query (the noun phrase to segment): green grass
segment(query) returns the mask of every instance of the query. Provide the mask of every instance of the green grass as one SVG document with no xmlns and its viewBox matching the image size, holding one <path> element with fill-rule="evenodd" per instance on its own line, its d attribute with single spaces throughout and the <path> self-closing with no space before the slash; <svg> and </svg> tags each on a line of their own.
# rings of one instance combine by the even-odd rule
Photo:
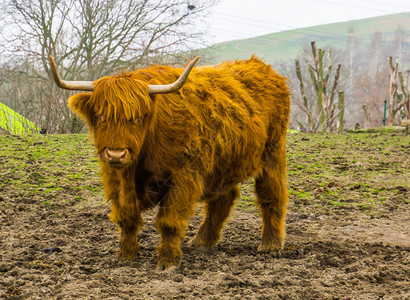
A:
<svg viewBox="0 0 410 300">
<path fill-rule="evenodd" d="M 403 204 L 409 204 L 409 171 L 410 159 L 408 155 L 410 147 L 410 139 L 402 133 L 327 134 L 289 134 L 287 140 L 287 157 L 288 171 L 289 209 L 305 210 L 311 207 L 319 207 L 325 209 L 327 213 L 349 209 L 375 216 Z M 98 161 L 93 146 L 85 135 L 46 135 L 20 136 L 0 135 L 0 206 L 7 205 L 4 197 L 23 204 L 22 209 L 30 209 L 30 204 L 35 203 L 49 209 L 64 204 L 81 205 L 85 203 L 94 203 L 98 205 L 105 205 Z M 238 202 L 239 209 L 256 212 L 254 188 L 256 182 L 252 179 L 240 185 L 241 198 Z"/>
<path fill-rule="evenodd" d="M 37 201 L 45 205 L 58 204 L 71 199 L 75 200 L 83 196 L 78 194 L 84 190 L 88 190 L 88 197 L 92 194 L 102 198 L 102 185 L 99 178 L 99 168 L 93 148 L 86 135 L 34 135 L 20 136 L 0 135 L 1 150 L 0 155 L 0 189 L 11 196 L 22 199 L 26 202 Z"/>
<path fill-rule="evenodd" d="M 321 207 L 335 213 L 340 210 L 348 209 L 361 211 L 371 216 L 378 215 L 380 211 L 386 211 L 402 203 L 409 204 L 410 157 L 408 155 L 410 148 L 410 139 L 406 137 L 404 132 L 348 134 L 289 134 L 287 140 L 288 187 L 290 200 L 289 209 L 295 208 L 299 210 L 307 209 L 311 206 Z M 251 186 L 241 186 L 241 192 L 246 191 L 246 197 L 241 200 L 240 207 L 250 209 L 249 197 L 255 200 L 255 196 L 251 194 L 253 190 Z"/>
</svg>

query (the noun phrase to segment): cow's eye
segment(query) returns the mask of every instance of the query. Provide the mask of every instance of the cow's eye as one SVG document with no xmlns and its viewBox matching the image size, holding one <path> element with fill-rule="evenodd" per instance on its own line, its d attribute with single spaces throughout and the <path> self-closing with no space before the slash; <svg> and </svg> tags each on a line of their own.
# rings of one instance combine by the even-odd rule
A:
<svg viewBox="0 0 410 300">
<path fill-rule="evenodd" d="M 106 121 L 105 120 L 104 116 L 100 114 L 99 116 L 98 114 L 98 120 L 102 122 Z"/>
</svg>

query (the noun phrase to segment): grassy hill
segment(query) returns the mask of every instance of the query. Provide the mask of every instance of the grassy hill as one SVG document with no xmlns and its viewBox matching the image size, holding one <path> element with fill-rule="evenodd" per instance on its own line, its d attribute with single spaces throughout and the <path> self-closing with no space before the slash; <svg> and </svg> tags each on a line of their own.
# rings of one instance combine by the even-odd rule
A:
<svg viewBox="0 0 410 300">
<path fill-rule="evenodd" d="M 396 32 L 399 28 L 406 32 L 405 36 L 409 36 L 410 32 L 410 12 L 384 16 L 317 26 L 285 31 L 256 37 L 248 39 L 230 41 L 218 44 L 201 51 L 207 56 L 207 63 L 212 64 L 216 64 L 226 60 L 249 58 L 254 53 L 261 57 L 266 61 L 270 63 L 277 61 L 282 61 L 293 59 L 302 51 L 303 47 L 309 47 L 311 41 L 316 41 L 318 47 L 330 47 L 340 49 L 346 48 L 348 34 L 353 31 L 360 48 L 368 47 L 372 40 L 375 32 L 381 32 L 384 42 L 394 41 Z"/>
</svg>

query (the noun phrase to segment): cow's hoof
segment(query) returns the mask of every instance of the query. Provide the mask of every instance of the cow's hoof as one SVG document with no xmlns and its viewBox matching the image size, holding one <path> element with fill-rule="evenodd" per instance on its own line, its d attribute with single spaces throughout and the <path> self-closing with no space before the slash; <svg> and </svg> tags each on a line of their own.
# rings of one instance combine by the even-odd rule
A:
<svg viewBox="0 0 410 300">
<path fill-rule="evenodd" d="M 181 249 L 177 248 L 167 247 L 159 247 L 158 251 L 157 266 L 157 270 L 164 270 L 168 269 L 172 267 L 178 267 L 180 263 L 182 257 L 182 253 Z"/>
<path fill-rule="evenodd" d="M 136 248 L 135 246 L 131 249 L 127 248 L 127 249 L 120 248 L 120 249 L 117 254 L 120 259 L 125 260 L 130 260 L 134 259 L 138 256 L 139 252 L 139 247 L 137 246 Z"/>
<path fill-rule="evenodd" d="M 191 241 L 190 244 L 192 246 L 197 250 L 201 252 L 206 252 L 210 250 L 211 248 L 212 250 L 212 246 L 207 246 L 209 245 L 197 243 L 193 241 Z"/>
<path fill-rule="evenodd" d="M 138 254 L 140 250 L 136 236 L 132 236 L 131 239 L 129 236 L 125 235 L 120 235 L 119 250 L 118 255 L 121 259 L 126 260 L 131 260 L 137 257 Z"/>
<path fill-rule="evenodd" d="M 163 259 L 159 258 L 157 264 L 157 271 L 163 271 L 167 270 L 168 271 L 172 270 L 176 268 L 180 265 L 180 258 L 167 259 Z"/>
<path fill-rule="evenodd" d="M 203 252 L 210 250 L 216 243 L 217 242 L 211 241 L 205 242 L 205 241 L 201 239 L 197 236 L 195 236 L 189 243 L 190 245 L 194 247 L 198 250 L 201 251 L 205 251 Z"/>
<path fill-rule="evenodd" d="M 138 255 L 138 253 L 133 254 L 131 253 L 124 253 L 120 251 L 119 250 L 117 255 L 118 257 L 119 258 L 123 260 L 131 260 L 135 259 Z"/>
<path fill-rule="evenodd" d="M 272 240 L 268 242 L 262 242 L 258 248 L 258 253 L 263 253 L 276 252 L 280 253 L 283 249 L 283 243 L 275 240 Z"/>
</svg>

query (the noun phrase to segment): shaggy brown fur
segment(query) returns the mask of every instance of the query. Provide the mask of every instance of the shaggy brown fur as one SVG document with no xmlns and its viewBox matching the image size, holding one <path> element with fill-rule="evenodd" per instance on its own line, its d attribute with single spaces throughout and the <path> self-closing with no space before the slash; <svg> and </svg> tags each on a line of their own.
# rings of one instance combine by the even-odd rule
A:
<svg viewBox="0 0 410 300">
<path fill-rule="evenodd" d="M 94 92 L 77 94 L 69 99 L 69 107 L 87 121 L 90 132 L 94 135 L 96 148 L 101 160 L 103 181 L 106 197 L 112 204 L 111 220 L 120 226 L 120 256 L 126 259 L 133 259 L 138 252 L 137 234 L 143 223 L 141 212 L 155 206 L 160 206 L 155 222 L 162 239 L 158 248 L 158 266 L 164 268 L 179 264 L 182 254 L 180 246 L 189 219 L 193 214 L 196 203 L 202 199 L 205 207 L 204 219 L 191 244 L 200 247 L 212 247 L 220 240 L 222 228 L 239 193 L 238 183 L 255 176 L 255 189 L 262 218 L 262 238 L 259 251 L 280 250 L 283 246 L 285 231 L 285 217 L 287 200 L 285 142 L 290 106 L 289 92 L 285 79 L 256 57 L 247 60 L 223 63 L 214 67 L 198 67 L 193 69 L 185 85 L 177 92 L 164 95 L 148 95 L 148 84 L 166 84 L 174 82 L 184 70 L 163 66 L 158 66 L 102 78 L 95 82 L 96 86 Z"/>
</svg>

